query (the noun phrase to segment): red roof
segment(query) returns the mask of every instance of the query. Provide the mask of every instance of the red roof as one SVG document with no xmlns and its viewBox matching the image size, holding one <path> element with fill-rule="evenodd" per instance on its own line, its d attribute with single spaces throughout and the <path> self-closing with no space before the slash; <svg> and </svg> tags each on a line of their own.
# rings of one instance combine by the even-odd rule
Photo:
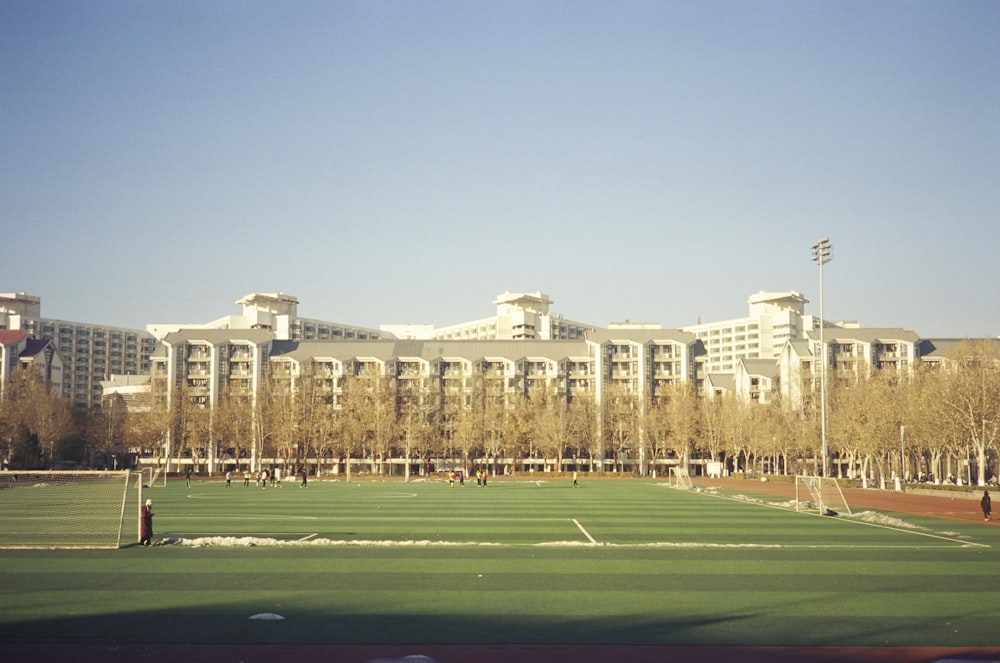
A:
<svg viewBox="0 0 1000 663">
<path fill-rule="evenodd" d="M 0 345 L 12 345 L 26 338 L 26 334 L 19 330 L 0 330 Z"/>
</svg>

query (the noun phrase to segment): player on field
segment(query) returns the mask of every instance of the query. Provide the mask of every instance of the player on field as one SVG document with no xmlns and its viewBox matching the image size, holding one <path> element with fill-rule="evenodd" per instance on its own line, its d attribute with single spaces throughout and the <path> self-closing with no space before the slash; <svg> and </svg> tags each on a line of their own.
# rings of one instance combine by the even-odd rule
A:
<svg viewBox="0 0 1000 663">
<path fill-rule="evenodd" d="M 140 545 L 151 546 L 151 539 L 153 535 L 153 517 L 155 514 L 152 509 L 153 503 L 152 499 L 147 499 L 141 510 L 141 520 Z"/>
</svg>

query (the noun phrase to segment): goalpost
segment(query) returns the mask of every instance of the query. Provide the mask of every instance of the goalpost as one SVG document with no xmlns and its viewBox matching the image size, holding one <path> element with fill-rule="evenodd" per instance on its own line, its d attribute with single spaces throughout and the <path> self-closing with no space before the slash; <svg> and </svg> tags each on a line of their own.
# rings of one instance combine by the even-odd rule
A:
<svg viewBox="0 0 1000 663">
<path fill-rule="evenodd" d="M 138 514 L 143 482 L 127 471 L 2 471 L 0 475 L 0 548 L 120 548 L 123 541 L 138 541 Z"/>
<path fill-rule="evenodd" d="M 851 515 L 851 510 L 837 481 L 831 477 L 797 475 L 795 479 L 796 495 L 796 511 L 818 511 L 820 515 L 837 515 L 842 512 Z"/>
<path fill-rule="evenodd" d="M 141 469 L 142 475 L 142 482 L 145 487 L 166 487 L 166 483 L 167 473 L 160 467 L 145 467 Z"/>
<path fill-rule="evenodd" d="M 672 466 L 670 469 L 668 484 L 672 487 L 684 489 L 692 489 L 693 485 L 690 478 L 688 467 Z"/>
</svg>

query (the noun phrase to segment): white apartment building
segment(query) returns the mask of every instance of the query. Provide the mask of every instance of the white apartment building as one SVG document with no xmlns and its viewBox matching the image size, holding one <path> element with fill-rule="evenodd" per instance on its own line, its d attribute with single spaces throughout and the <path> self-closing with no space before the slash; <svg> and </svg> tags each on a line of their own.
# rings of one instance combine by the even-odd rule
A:
<svg viewBox="0 0 1000 663">
<path fill-rule="evenodd" d="M 271 345 L 275 335 L 270 329 L 184 329 L 166 334 L 160 347 L 151 359 L 151 382 L 154 393 L 166 398 L 169 404 L 177 388 L 193 402 L 208 408 L 216 407 L 224 390 L 228 388 L 243 389 L 256 394 L 268 364 Z"/>
<path fill-rule="evenodd" d="M 298 316 L 298 298 L 279 292 L 274 293 L 251 293 L 235 302 L 243 308 L 239 315 L 227 315 L 206 323 L 187 323 L 149 324 L 145 331 L 88 323 L 73 322 L 41 317 L 41 298 L 23 293 L 0 293 L 0 330 L 22 330 L 27 337 L 36 339 L 51 338 L 65 362 L 60 390 L 79 408 L 87 409 L 101 405 L 104 382 L 111 389 L 117 375 L 151 375 L 150 357 L 168 334 L 185 330 L 258 330 L 271 332 L 276 340 L 322 340 L 371 341 L 394 336 L 392 332 Z M 432 325 L 425 325 L 416 337 L 450 339 L 581 339 L 587 326 L 565 320 L 548 312 L 551 301 L 544 293 L 507 293 L 496 298 L 497 316 L 435 331 Z M 413 337 L 414 326 L 390 326 L 402 332 L 401 337 Z"/>
<path fill-rule="evenodd" d="M 663 385 L 688 382 L 710 394 L 736 393 L 746 400 L 768 402 L 776 391 L 798 403 L 817 386 L 818 318 L 803 312 L 807 301 L 799 292 L 758 292 L 748 298 L 748 317 L 665 331 L 657 324 L 614 323 L 603 329 L 551 314 L 552 300 L 543 292 L 517 293 L 507 291 L 495 297 L 496 316 L 436 329 L 433 325 L 384 325 L 378 330 L 299 317 L 297 297 L 283 293 L 251 293 L 236 301 L 243 311 L 207 323 L 187 324 L 151 324 L 143 331 L 42 318 L 40 298 L 21 293 L 0 293 L 0 329 L 23 332 L 23 341 L 4 343 L 4 371 L 27 349 L 27 341 L 49 339 L 59 355 L 52 368 L 62 391 L 81 409 L 101 404 L 102 384 L 112 391 L 124 385 L 129 393 L 144 387 L 131 380 L 116 381 L 115 376 L 146 376 L 178 386 L 185 385 L 199 402 L 214 407 L 223 388 L 237 382 L 255 390 L 266 371 L 306 365 L 328 371 L 332 382 L 370 361 L 399 381 L 410 375 L 412 387 L 436 382 L 444 389 L 467 388 L 469 376 L 487 370 L 507 377 L 509 390 L 524 390 L 545 379 L 557 384 L 564 398 L 585 390 L 600 400 L 607 386 L 617 384 L 651 399 Z M 859 373 L 870 368 L 906 370 L 921 359 L 921 346 L 936 347 L 909 330 L 861 328 L 854 323 L 826 323 L 829 369 Z"/>
<path fill-rule="evenodd" d="M 113 375 L 110 379 L 101 381 L 103 393 L 102 407 L 107 407 L 111 405 L 124 407 L 130 411 L 136 412 L 149 411 L 151 406 L 147 399 L 150 392 L 150 375 Z"/>
<path fill-rule="evenodd" d="M 687 326 L 681 330 L 694 334 L 704 345 L 706 352 L 705 369 L 707 373 L 735 374 L 739 359 L 777 359 L 786 341 L 801 339 L 807 331 L 817 328 L 818 318 L 804 313 L 804 305 L 809 302 L 795 290 L 787 292 L 769 292 L 761 291 L 748 298 L 748 317 Z"/>
<path fill-rule="evenodd" d="M 567 340 L 582 339 L 588 330 L 595 329 L 594 325 L 569 321 L 550 312 L 552 301 L 549 296 L 541 292 L 527 293 L 514 293 L 506 291 L 493 300 L 497 310 L 497 315 L 477 320 L 439 328 L 425 324 L 381 325 L 379 329 L 398 338 L 420 340 L 434 339 L 451 340 Z"/>
<path fill-rule="evenodd" d="M 771 359 L 753 359 L 743 358 L 737 361 L 736 370 L 732 376 L 732 386 L 734 394 L 745 402 L 764 404 L 770 404 L 777 394 L 779 370 L 778 361 Z"/>
<path fill-rule="evenodd" d="M 678 330 L 650 329 L 629 329 L 617 328 L 590 331 L 587 336 L 587 342 L 591 346 L 595 359 L 594 368 L 596 376 L 595 389 L 597 401 L 601 402 L 605 390 L 612 385 L 617 385 L 640 397 L 640 403 L 644 407 L 648 400 L 654 399 L 666 388 L 688 383 L 700 389 L 702 380 L 701 363 L 704 357 L 704 347 L 693 334 Z"/>
<path fill-rule="evenodd" d="M 0 329 L 17 330 L 36 340 L 51 339 L 63 362 L 60 392 L 71 399 L 75 407 L 85 409 L 100 406 L 102 397 L 102 382 L 114 374 L 129 375 L 149 374 L 149 358 L 158 344 L 155 338 L 144 331 L 89 323 L 72 322 L 41 317 L 41 298 L 21 293 L 0 293 Z"/>
<path fill-rule="evenodd" d="M 599 399 L 605 384 L 622 384 L 635 394 L 653 397 L 663 386 L 698 381 L 697 361 L 702 348 L 693 335 L 675 330 L 594 332 L 585 339 L 573 341 L 471 340 L 290 341 L 275 339 L 272 331 L 262 330 L 184 330 L 168 333 L 152 361 L 152 384 L 170 399 L 176 388 L 182 388 L 194 402 L 213 408 L 226 388 L 233 386 L 256 391 L 264 375 L 292 378 L 307 376 L 327 381 L 330 398 L 339 399 L 344 378 L 372 370 L 393 379 L 398 388 L 413 391 L 424 388 L 446 392 L 469 392 L 474 375 L 488 375 L 504 379 L 504 392 L 528 394 L 537 386 L 552 386 L 566 402 L 581 393 L 590 393 Z"/>
<path fill-rule="evenodd" d="M 255 394 L 264 375 L 300 387 L 300 378 L 308 378 L 321 397 L 333 404 L 340 403 L 347 377 L 373 373 L 387 378 L 398 399 L 436 400 L 450 396 L 468 404 L 478 385 L 491 384 L 512 404 L 519 395 L 529 395 L 538 387 L 551 387 L 566 404 L 585 393 L 599 404 L 608 387 L 617 384 L 637 397 L 641 411 L 667 386 L 699 381 L 698 361 L 704 349 L 692 334 L 677 330 L 623 329 L 591 331 L 583 340 L 449 340 L 445 339 L 346 341 L 328 340 L 296 341 L 276 339 L 270 330 L 185 329 L 164 335 L 162 348 L 154 355 L 151 381 L 154 395 L 168 401 L 179 394 L 206 408 L 214 408 L 228 388 L 244 388 Z M 206 448 L 204 455 L 210 466 L 214 465 L 218 449 Z M 168 441 L 163 456 L 169 459 L 173 454 Z"/>
<path fill-rule="evenodd" d="M 234 302 L 242 307 L 241 315 L 227 315 L 207 323 L 172 323 L 147 325 L 147 331 L 159 339 L 165 338 L 166 334 L 184 329 L 202 329 L 237 330 L 241 329 L 266 330 L 273 332 L 276 339 L 283 340 L 377 340 L 384 335 L 378 330 L 300 317 L 297 312 L 299 301 L 295 296 L 280 293 L 251 293 Z"/>
<path fill-rule="evenodd" d="M 929 340 L 922 341 L 916 332 L 900 328 L 853 328 L 825 328 L 824 333 L 828 380 L 838 378 L 864 379 L 873 372 L 890 371 L 902 374 L 909 374 L 921 359 L 921 347 L 934 348 L 934 342 Z M 809 331 L 804 340 L 788 341 L 780 352 L 777 369 L 779 388 L 782 398 L 794 409 L 800 409 L 806 400 L 819 391 L 821 367 L 817 357 L 824 355 L 818 331 Z"/>
<path fill-rule="evenodd" d="M 912 331 L 899 328 L 853 328 L 825 330 L 824 339 L 828 347 L 830 368 L 840 376 L 850 374 L 858 378 L 865 377 L 873 371 L 892 371 L 901 374 L 908 374 L 919 359 L 919 335 Z M 813 341 L 818 343 L 818 332 L 806 335 Z"/>
</svg>

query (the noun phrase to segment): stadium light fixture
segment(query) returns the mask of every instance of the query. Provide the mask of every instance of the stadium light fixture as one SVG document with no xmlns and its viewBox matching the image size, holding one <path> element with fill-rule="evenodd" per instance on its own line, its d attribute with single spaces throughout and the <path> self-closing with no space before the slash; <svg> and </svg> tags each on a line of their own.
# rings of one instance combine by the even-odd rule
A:
<svg viewBox="0 0 1000 663">
<path fill-rule="evenodd" d="M 820 316 L 819 324 L 820 328 L 821 382 L 821 448 L 822 476 L 829 476 L 829 458 L 826 425 L 826 365 L 828 361 L 828 356 L 826 350 L 824 331 L 825 324 L 824 319 L 824 303 L 823 266 L 832 260 L 832 246 L 829 239 L 825 237 L 812 245 L 812 260 L 818 264 L 819 270 Z"/>
</svg>

